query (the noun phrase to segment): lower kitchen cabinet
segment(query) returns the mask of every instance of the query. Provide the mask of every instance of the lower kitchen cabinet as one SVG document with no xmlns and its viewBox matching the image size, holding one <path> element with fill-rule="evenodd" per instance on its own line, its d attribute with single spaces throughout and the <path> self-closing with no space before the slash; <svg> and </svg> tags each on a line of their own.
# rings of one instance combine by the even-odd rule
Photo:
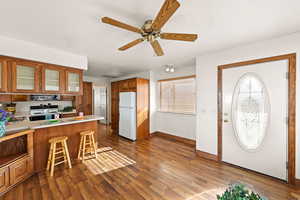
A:
<svg viewBox="0 0 300 200">
<path fill-rule="evenodd" d="M 0 194 L 8 189 L 9 185 L 10 185 L 9 182 L 9 168 L 7 167 L 3 167 L 5 168 L 0 168 Z"/>
<path fill-rule="evenodd" d="M 4 136 L 0 138 L 0 150 L 1 148 L 0 155 L 0 196 L 12 188 L 17 184 L 23 181 L 29 177 L 34 173 L 33 160 L 33 133 L 32 129 L 27 131 L 20 132 L 10 135 Z"/>
<path fill-rule="evenodd" d="M 16 184 L 21 181 L 28 176 L 33 173 L 33 159 L 29 157 L 25 157 L 21 159 L 12 164 L 9 168 L 10 181 L 9 181 L 11 186 L 12 185 Z"/>
</svg>

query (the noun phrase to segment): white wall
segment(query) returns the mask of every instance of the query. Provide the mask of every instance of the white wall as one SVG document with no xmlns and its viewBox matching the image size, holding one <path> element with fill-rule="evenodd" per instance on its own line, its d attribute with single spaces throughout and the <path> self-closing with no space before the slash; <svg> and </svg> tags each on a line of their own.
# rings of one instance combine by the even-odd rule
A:
<svg viewBox="0 0 300 200">
<path fill-rule="evenodd" d="M 93 84 L 93 86 L 105 87 L 109 87 L 108 86 L 110 83 L 108 78 L 102 77 L 97 77 L 87 76 L 83 76 L 83 81 L 86 82 L 92 82 Z"/>
<path fill-rule="evenodd" d="M 106 100 L 107 104 L 106 106 L 107 118 L 110 119 L 110 113 L 109 115 L 110 105 L 110 82 L 108 78 L 104 77 L 97 77 L 87 76 L 83 76 L 83 81 L 86 82 L 92 82 L 93 87 L 94 89 L 98 87 L 105 87 L 107 92 L 107 98 Z M 107 123 L 107 120 L 101 120 L 102 123 Z"/>
<path fill-rule="evenodd" d="M 187 67 L 181 67 L 176 69 L 174 73 L 167 73 L 162 70 L 152 71 L 152 78 L 151 82 L 152 82 L 151 88 L 152 94 L 156 94 L 152 99 L 151 108 L 156 109 L 151 112 L 152 119 L 151 132 L 159 131 L 173 135 L 194 140 L 196 139 L 196 115 L 192 115 L 172 113 L 160 112 L 158 110 L 159 95 L 159 91 L 157 81 L 158 80 L 186 76 L 195 75 L 195 66 L 191 66 Z M 155 99 L 155 102 L 152 101 Z"/>
<path fill-rule="evenodd" d="M 293 53 L 297 53 L 297 71 L 300 71 L 300 33 L 297 33 L 279 38 L 255 43 L 218 52 L 200 56 L 197 59 L 196 73 L 197 75 L 197 101 L 198 107 L 196 124 L 197 138 L 196 137 L 197 145 L 197 149 L 203 151 L 217 155 L 217 66 L 219 65 L 261 58 Z M 299 129 L 300 118 L 298 117 L 296 123 L 297 136 L 296 147 L 296 152 L 299 152 L 300 138 L 298 129 Z M 296 177 L 300 179 L 300 154 L 296 153 Z M 300 92 L 300 78 L 297 76 L 297 98 L 299 98 Z M 300 109 L 300 108 L 297 104 L 296 112 L 298 116 Z"/>
<path fill-rule="evenodd" d="M 0 55 L 2 55 L 25 59 L 42 62 L 70 67 L 87 70 L 88 66 L 88 61 L 87 56 L 83 56 L 70 53 L 56 49 L 44 46 L 38 45 L 33 43 L 0 36 Z"/>
<path fill-rule="evenodd" d="M 132 78 L 139 78 L 150 79 L 150 71 L 146 71 L 146 72 L 135 73 L 123 76 L 116 78 L 114 78 L 110 79 L 110 82 L 121 81 L 119 80 L 124 80 Z"/>
<path fill-rule="evenodd" d="M 125 80 L 131 78 L 136 78 L 134 77 L 149 79 L 150 81 L 150 133 L 154 132 L 159 131 L 173 135 L 195 140 L 196 132 L 196 115 L 189 115 L 170 113 L 157 112 L 157 102 L 159 102 L 159 92 L 157 88 L 157 80 L 171 78 L 180 77 L 184 76 L 195 75 L 195 66 L 191 66 L 187 67 L 182 67 L 176 69 L 175 73 L 169 74 L 164 72 L 164 70 L 158 69 L 160 70 L 149 71 L 140 73 L 132 74 L 125 76 L 109 80 L 112 82 L 121 80 Z"/>
</svg>

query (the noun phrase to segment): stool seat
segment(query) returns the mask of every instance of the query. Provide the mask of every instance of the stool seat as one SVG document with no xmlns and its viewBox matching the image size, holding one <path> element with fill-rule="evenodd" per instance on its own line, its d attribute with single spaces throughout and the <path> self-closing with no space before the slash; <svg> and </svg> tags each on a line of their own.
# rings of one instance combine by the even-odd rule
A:
<svg viewBox="0 0 300 200">
<path fill-rule="evenodd" d="M 94 133 L 94 131 L 84 131 L 79 134 L 82 136 L 86 136 L 95 134 Z"/>
<path fill-rule="evenodd" d="M 94 138 L 94 131 L 84 131 L 80 133 L 81 138 L 80 139 L 80 145 L 78 153 L 78 159 L 80 159 L 84 162 L 88 155 L 93 156 L 96 158 L 97 158 L 97 153 L 96 144 Z"/>
<path fill-rule="evenodd" d="M 60 164 L 64 163 L 68 163 L 69 168 L 72 168 L 71 163 L 66 140 L 67 142 L 68 137 L 64 136 L 59 136 L 61 137 L 55 137 L 50 139 L 49 141 L 50 145 L 50 149 L 48 158 L 47 167 L 47 171 L 51 170 L 50 171 L 50 176 L 53 176 L 54 174 L 54 167 Z"/>
<path fill-rule="evenodd" d="M 65 141 L 69 138 L 66 136 L 62 136 L 58 137 L 55 137 L 50 139 L 49 142 L 50 143 L 56 143 L 64 141 Z"/>
</svg>

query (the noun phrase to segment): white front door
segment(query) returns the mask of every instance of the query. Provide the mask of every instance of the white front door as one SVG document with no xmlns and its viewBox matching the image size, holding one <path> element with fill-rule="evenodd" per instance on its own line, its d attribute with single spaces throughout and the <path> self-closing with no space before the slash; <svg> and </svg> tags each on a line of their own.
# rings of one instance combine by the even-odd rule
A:
<svg viewBox="0 0 300 200">
<path fill-rule="evenodd" d="M 222 155 L 222 161 L 245 168 L 287 181 L 287 134 L 288 128 L 287 124 L 288 108 L 288 81 L 286 77 L 288 70 L 288 60 L 277 61 L 239 67 L 224 69 L 222 85 L 223 99 Z"/>
</svg>

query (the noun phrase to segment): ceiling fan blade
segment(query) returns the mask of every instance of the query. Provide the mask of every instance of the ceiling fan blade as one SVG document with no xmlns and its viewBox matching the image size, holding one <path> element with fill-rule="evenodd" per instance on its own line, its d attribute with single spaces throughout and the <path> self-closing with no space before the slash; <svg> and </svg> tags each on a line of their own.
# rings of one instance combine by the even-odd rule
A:
<svg viewBox="0 0 300 200">
<path fill-rule="evenodd" d="M 118 49 L 121 51 L 124 51 L 140 43 L 144 41 L 144 39 L 139 39 L 135 40 L 125 45 Z"/>
<path fill-rule="evenodd" d="M 155 40 L 151 42 L 151 44 L 157 56 L 163 56 L 164 54 L 164 53 L 158 41 L 156 40 Z"/>
<path fill-rule="evenodd" d="M 196 40 L 197 40 L 198 36 L 197 34 L 190 34 L 174 33 L 161 33 L 160 36 L 161 39 L 172 40 L 176 40 L 187 41 L 192 42 Z"/>
<path fill-rule="evenodd" d="M 121 22 L 108 17 L 103 17 L 102 20 L 103 23 L 109 24 L 113 26 L 120 27 L 118 28 L 126 29 L 126 30 L 138 33 L 142 33 L 141 29 L 137 28 L 127 24 Z"/>
<path fill-rule="evenodd" d="M 155 19 L 152 25 L 152 29 L 157 31 L 161 29 L 170 18 L 180 6 L 180 3 L 176 0 L 165 0 L 164 4 L 163 5 Z"/>
</svg>

